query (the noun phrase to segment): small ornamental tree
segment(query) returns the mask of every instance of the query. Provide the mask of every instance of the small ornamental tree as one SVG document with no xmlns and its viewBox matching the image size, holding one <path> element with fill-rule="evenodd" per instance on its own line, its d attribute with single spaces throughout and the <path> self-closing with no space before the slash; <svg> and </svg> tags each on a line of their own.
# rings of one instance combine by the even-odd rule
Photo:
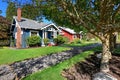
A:
<svg viewBox="0 0 120 80">
<path fill-rule="evenodd" d="M 32 36 L 27 38 L 27 42 L 30 47 L 39 46 L 41 42 L 41 38 L 38 36 Z"/>
</svg>

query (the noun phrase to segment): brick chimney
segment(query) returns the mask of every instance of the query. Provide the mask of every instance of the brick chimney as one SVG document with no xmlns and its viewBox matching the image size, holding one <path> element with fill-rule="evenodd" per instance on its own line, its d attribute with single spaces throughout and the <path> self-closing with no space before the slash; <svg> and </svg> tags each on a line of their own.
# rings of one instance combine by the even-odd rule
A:
<svg viewBox="0 0 120 80">
<path fill-rule="evenodd" d="M 20 21 L 21 21 L 21 9 L 22 8 L 18 7 L 17 12 L 17 20 Z"/>
</svg>

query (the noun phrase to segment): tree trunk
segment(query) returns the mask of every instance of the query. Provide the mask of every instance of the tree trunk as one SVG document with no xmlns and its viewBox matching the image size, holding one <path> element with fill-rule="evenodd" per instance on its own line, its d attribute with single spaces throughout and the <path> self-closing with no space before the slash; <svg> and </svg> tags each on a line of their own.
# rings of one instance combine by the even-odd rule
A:
<svg viewBox="0 0 120 80">
<path fill-rule="evenodd" d="M 102 54 L 101 64 L 100 68 L 102 72 L 108 72 L 109 70 L 109 58 L 110 60 L 112 56 L 111 55 L 109 41 L 110 43 L 109 37 L 110 39 L 110 35 L 107 35 L 102 42 L 103 53 Z"/>
</svg>

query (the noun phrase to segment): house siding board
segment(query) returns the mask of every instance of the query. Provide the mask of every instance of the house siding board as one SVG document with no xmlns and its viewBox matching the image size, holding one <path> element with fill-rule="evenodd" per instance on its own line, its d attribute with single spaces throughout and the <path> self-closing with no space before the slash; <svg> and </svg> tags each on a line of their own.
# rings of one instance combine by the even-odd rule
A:
<svg viewBox="0 0 120 80">
<path fill-rule="evenodd" d="M 71 43 L 72 40 L 73 42 L 74 36 L 74 35 L 64 30 L 62 30 L 63 36 L 67 37 Z"/>
<path fill-rule="evenodd" d="M 24 30 L 23 28 L 22 40 L 22 48 L 26 48 L 27 46 L 27 40 L 26 42 L 27 39 L 30 35 L 30 30 Z"/>
</svg>

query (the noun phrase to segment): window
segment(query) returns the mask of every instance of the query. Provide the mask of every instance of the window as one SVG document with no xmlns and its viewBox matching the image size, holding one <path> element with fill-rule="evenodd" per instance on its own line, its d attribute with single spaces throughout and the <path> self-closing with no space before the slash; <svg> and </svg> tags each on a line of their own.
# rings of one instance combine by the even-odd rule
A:
<svg viewBox="0 0 120 80">
<path fill-rule="evenodd" d="M 31 36 L 38 36 L 38 31 L 31 31 Z"/>
</svg>

